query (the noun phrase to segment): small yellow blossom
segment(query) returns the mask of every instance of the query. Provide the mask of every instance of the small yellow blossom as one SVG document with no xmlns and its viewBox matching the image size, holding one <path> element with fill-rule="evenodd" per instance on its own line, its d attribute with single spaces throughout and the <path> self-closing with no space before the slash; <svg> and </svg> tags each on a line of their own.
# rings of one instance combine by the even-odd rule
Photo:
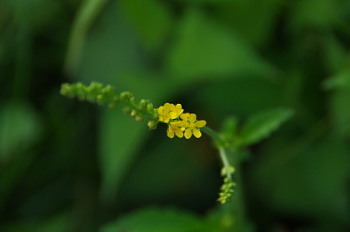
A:
<svg viewBox="0 0 350 232">
<path fill-rule="evenodd" d="M 192 113 L 184 113 L 180 115 L 180 117 L 184 123 L 185 130 L 184 135 L 186 139 L 189 139 L 192 135 L 192 134 L 197 138 L 201 137 L 202 134 L 201 133 L 199 129 L 200 128 L 205 126 L 206 125 L 206 121 L 205 120 L 201 120 L 197 121 L 196 118 L 196 114 Z"/>
<path fill-rule="evenodd" d="M 167 123 L 171 120 L 176 119 L 181 115 L 183 111 L 182 106 L 181 104 L 176 104 L 176 105 L 168 103 L 163 104 L 165 105 L 159 107 L 157 111 L 159 116 L 159 121 L 162 122 Z"/>
<path fill-rule="evenodd" d="M 185 130 L 184 126 L 184 122 L 182 121 L 172 121 L 171 123 L 170 121 L 167 131 L 167 136 L 170 138 L 174 138 L 174 134 L 175 135 L 180 138 L 184 137 L 183 136 L 184 130 Z"/>
</svg>

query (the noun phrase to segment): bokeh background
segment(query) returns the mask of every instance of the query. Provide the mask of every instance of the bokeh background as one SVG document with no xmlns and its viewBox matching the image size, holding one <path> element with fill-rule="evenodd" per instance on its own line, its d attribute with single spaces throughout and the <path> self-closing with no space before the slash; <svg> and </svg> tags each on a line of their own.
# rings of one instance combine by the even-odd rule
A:
<svg viewBox="0 0 350 232">
<path fill-rule="evenodd" d="M 138 0 L 0 0 L 0 169 L 0 231 L 7 232 L 114 231 L 157 232 L 168 231 L 273 231 L 277 232 L 302 231 L 350 231 L 350 65 L 350 0 Z M 209 126 L 217 130 L 226 117 L 233 116 L 243 121 L 256 112 L 277 107 L 286 107 L 294 110 L 294 116 L 269 138 L 249 148 L 249 158 L 242 165 L 242 182 L 239 187 L 244 192 L 245 226 L 234 230 L 235 215 L 224 214 L 216 199 L 221 184 L 219 159 L 208 138 L 186 140 L 182 139 L 167 139 L 165 126 L 149 132 L 145 124 L 137 123 L 117 109 L 112 111 L 60 96 L 59 91 L 61 83 L 77 81 L 88 83 L 95 81 L 115 86 L 117 91 L 131 91 L 139 98 L 148 98 L 157 106 L 166 102 L 181 103 L 187 111 L 196 112 L 199 118 L 207 120 Z"/>
</svg>

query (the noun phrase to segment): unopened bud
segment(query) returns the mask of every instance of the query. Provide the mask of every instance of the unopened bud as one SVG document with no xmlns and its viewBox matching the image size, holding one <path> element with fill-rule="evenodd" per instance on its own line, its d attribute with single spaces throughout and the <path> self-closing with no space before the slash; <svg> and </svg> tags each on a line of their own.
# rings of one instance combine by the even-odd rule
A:
<svg viewBox="0 0 350 232">
<path fill-rule="evenodd" d="M 121 100 L 125 100 L 125 101 L 130 99 L 132 95 L 130 92 L 122 92 L 120 95 Z"/>
<path fill-rule="evenodd" d="M 140 107 L 143 108 L 147 106 L 148 102 L 147 100 L 143 99 L 141 99 L 140 102 Z"/>
<path fill-rule="evenodd" d="M 150 130 L 151 129 L 156 129 L 157 123 L 154 121 L 148 121 L 148 124 L 147 124 Z"/>
<path fill-rule="evenodd" d="M 154 110 L 152 102 L 151 104 L 150 102 L 147 106 L 147 111 L 152 112 Z"/>
<path fill-rule="evenodd" d="M 130 113 L 131 116 L 134 117 L 136 116 L 137 112 L 134 110 L 133 109 Z"/>
<path fill-rule="evenodd" d="M 140 122 L 144 119 L 142 117 L 137 115 L 136 117 L 135 115 L 135 120 L 138 122 Z"/>
</svg>

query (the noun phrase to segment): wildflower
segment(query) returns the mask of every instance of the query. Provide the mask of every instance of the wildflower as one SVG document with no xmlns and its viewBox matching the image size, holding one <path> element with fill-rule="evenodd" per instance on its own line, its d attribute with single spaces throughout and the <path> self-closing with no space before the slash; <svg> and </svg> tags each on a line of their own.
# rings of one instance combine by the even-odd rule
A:
<svg viewBox="0 0 350 232">
<path fill-rule="evenodd" d="M 167 123 L 171 120 L 176 119 L 181 115 L 183 111 L 182 106 L 181 104 L 177 104 L 176 107 L 174 104 L 166 103 L 164 105 L 159 107 L 157 111 L 159 116 L 159 121 L 162 122 Z"/>
<path fill-rule="evenodd" d="M 230 200 L 234 192 L 234 189 L 236 185 L 232 180 L 230 177 L 226 177 L 222 186 L 221 187 L 221 193 L 220 191 L 218 201 L 222 204 L 224 204 Z"/>
<path fill-rule="evenodd" d="M 183 136 L 184 130 L 185 130 L 184 126 L 184 122 L 182 121 L 172 121 L 171 123 L 170 121 L 167 131 L 167 136 L 170 138 L 174 138 L 174 134 L 175 135 L 180 138 L 184 137 Z"/>
<path fill-rule="evenodd" d="M 201 137 L 201 131 L 198 129 L 205 126 L 206 125 L 206 121 L 205 120 L 201 120 L 197 121 L 196 118 L 196 114 L 192 113 L 184 113 L 180 115 L 180 117 L 184 123 L 185 130 L 184 135 L 186 139 L 189 139 L 192 135 L 192 134 L 197 138 Z"/>
</svg>

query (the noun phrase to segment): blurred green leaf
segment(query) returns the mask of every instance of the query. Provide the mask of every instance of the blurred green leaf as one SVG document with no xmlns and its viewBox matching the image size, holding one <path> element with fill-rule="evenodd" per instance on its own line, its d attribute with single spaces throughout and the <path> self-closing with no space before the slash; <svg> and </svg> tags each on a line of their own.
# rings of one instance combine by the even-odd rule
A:
<svg viewBox="0 0 350 232">
<path fill-rule="evenodd" d="M 281 81 L 272 81 L 262 76 L 252 76 L 240 75 L 239 77 L 230 79 L 223 81 L 213 81 L 208 85 L 202 86 L 190 95 L 194 100 L 194 105 L 200 105 L 205 104 L 205 107 L 215 113 L 218 122 L 222 121 L 224 116 L 229 115 L 234 115 L 240 117 L 247 117 L 262 110 L 275 108 L 285 104 L 285 95 L 286 95 L 284 83 Z"/>
<path fill-rule="evenodd" d="M 261 74 L 272 71 L 272 68 L 263 60 L 257 56 L 251 48 L 223 25 L 217 23 L 199 10 L 192 8 L 186 12 L 180 25 L 178 38 L 170 51 L 167 63 L 167 68 L 169 72 L 183 80 L 189 80 L 206 78 L 210 77 L 216 79 L 225 75 L 230 75 L 242 72 L 257 74 Z"/>
<path fill-rule="evenodd" d="M 239 197 L 237 197 L 235 192 L 232 199 L 229 203 L 224 205 L 220 205 L 210 210 L 208 214 L 206 219 L 208 223 L 211 227 L 213 232 L 254 232 L 255 230 L 253 224 L 245 218 L 244 212 L 240 212 L 239 208 L 243 206 L 242 202 Z"/>
<path fill-rule="evenodd" d="M 240 137 L 240 145 L 247 146 L 256 143 L 270 135 L 273 131 L 277 130 L 280 125 L 290 118 L 293 114 L 293 111 L 291 109 L 287 109 L 279 108 L 281 109 L 276 109 L 264 111 L 251 116 L 243 126 Z"/>
<path fill-rule="evenodd" d="M 323 86 L 327 89 L 338 89 L 350 87 L 350 70 L 349 68 L 345 68 L 347 69 L 342 70 L 335 75 L 326 79 L 323 83 Z"/>
<path fill-rule="evenodd" d="M 350 131 L 350 107 L 343 107 L 350 102 L 350 68 L 345 68 L 340 71 L 333 76 L 330 77 L 323 82 L 323 87 L 329 91 L 329 106 L 331 118 L 331 121 L 333 125 L 334 132 L 338 135 L 342 136 L 349 135 Z"/>
<path fill-rule="evenodd" d="M 40 134 L 40 124 L 38 116 L 34 110 L 27 104 L 23 103 L 8 103 L 1 106 L 0 111 L 0 161 L 5 161 L 11 158 L 11 155 L 24 150 L 28 146 L 37 140 Z"/>
<path fill-rule="evenodd" d="M 238 120 L 236 117 L 230 116 L 231 117 L 227 117 L 223 123 L 222 123 L 220 131 L 220 135 L 224 138 L 225 138 L 225 141 L 230 141 L 231 144 L 233 144 L 236 139 L 237 135 L 238 124 Z"/>
<path fill-rule="evenodd" d="M 78 12 L 76 17 L 75 17 L 70 36 L 69 41 L 68 49 L 65 62 L 65 67 L 66 71 L 70 74 L 76 74 L 80 64 L 81 58 L 82 53 L 88 33 L 91 28 L 91 26 L 100 12 L 102 11 L 104 7 L 108 2 L 110 0 L 86 0 L 88 1 L 83 1 Z"/>
<path fill-rule="evenodd" d="M 285 151 L 278 149 L 279 152 L 264 148 L 262 163 L 258 164 L 252 172 L 255 176 L 253 184 L 257 194 L 264 201 L 268 200 L 270 207 L 280 215 L 282 211 L 287 214 L 297 214 L 301 218 L 311 218 L 318 225 L 323 225 L 332 223 L 333 231 L 343 231 L 338 229 L 349 219 L 350 212 L 346 202 L 348 194 L 346 185 L 348 177 L 348 169 L 350 160 L 347 142 L 341 141 L 332 136 L 328 136 L 317 141 L 307 141 L 307 138 L 303 137 L 302 142 L 308 142 L 301 150 L 287 149 Z M 284 143 L 288 145 L 297 142 L 287 136 L 284 138 Z"/>
<path fill-rule="evenodd" d="M 166 137 L 166 127 L 160 125 L 157 131 L 147 132 L 153 134 L 151 141 L 142 147 L 142 155 L 137 158 L 137 162 L 134 163 L 123 183 L 120 195 L 127 202 L 131 202 L 136 205 L 145 204 L 145 202 L 173 202 L 180 198 L 182 199 L 178 204 L 191 208 L 204 208 L 203 202 L 207 202 L 211 205 L 216 200 L 218 189 L 217 176 L 212 173 L 212 167 L 215 163 L 216 159 L 216 154 L 211 151 L 201 152 L 197 150 L 193 143 L 198 143 L 198 149 L 207 150 L 201 146 L 205 146 L 204 141 L 192 141 L 177 139 L 172 140 Z"/>
<path fill-rule="evenodd" d="M 64 214 L 57 215 L 46 219 L 41 221 L 33 222 L 34 221 L 29 222 L 25 222 L 23 221 L 18 223 L 14 223 L 3 227 L 2 229 L 0 225 L 0 227 L 2 232 L 20 232 L 18 231 L 25 232 L 65 232 L 70 231 L 71 227 L 72 220 L 71 219 L 71 214 L 67 213 L 62 213 Z"/>
<path fill-rule="evenodd" d="M 122 9 L 124 13 L 129 20 L 141 39 L 146 46 L 146 48 L 156 48 L 161 46 L 166 38 L 169 34 L 173 21 L 170 9 L 164 2 L 157 0 L 150 0 L 146 2 L 142 0 L 125 0 L 121 2 Z"/>
<path fill-rule="evenodd" d="M 195 216 L 184 211 L 169 209 L 149 208 L 147 209 L 143 209 L 126 216 L 114 222 L 112 222 L 102 228 L 101 232 L 129 231 L 138 232 L 203 232 L 210 231 L 205 223 Z"/>
<path fill-rule="evenodd" d="M 345 66 L 346 68 L 348 65 L 348 59 L 346 59 L 346 49 L 339 39 L 337 38 L 335 34 L 329 33 L 329 35 L 324 37 L 325 49 L 325 62 L 328 66 L 327 68 L 332 72 L 336 72 L 338 71 Z"/>
<path fill-rule="evenodd" d="M 297 1 L 293 6 L 292 14 L 292 18 L 290 21 L 295 29 L 295 30 L 299 30 L 302 28 L 314 27 L 317 28 L 328 28 L 338 22 L 340 13 L 340 7 L 339 9 L 340 4 L 336 1 L 332 0 L 307 0 L 303 1 Z"/>
<path fill-rule="evenodd" d="M 102 179 L 101 188 L 101 196 L 104 202 L 113 201 L 117 191 L 121 180 L 132 161 L 141 142 L 143 137 L 148 130 L 145 124 L 137 123 L 132 118 L 117 110 L 113 111 L 107 111 L 102 113 L 100 121 L 100 134 L 99 138 L 100 148 L 100 163 Z"/>
<path fill-rule="evenodd" d="M 203 3 L 208 4 L 206 3 L 216 4 L 220 4 L 229 2 L 232 0 L 180 0 L 178 1 L 189 3 Z"/>
<path fill-rule="evenodd" d="M 346 88 L 344 88 L 337 90 L 331 94 L 330 99 L 330 109 L 331 121 L 333 125 L 334 133 L 335 131 L 336 135 L 340 135 L 341 137 L 350 135 L 350 108 L 348 107 L 347 107 L 350 101 L 350 87 Z"/>
<path fill-rule="evenodd" d="M 248 43 L 256 47 L 261 47 L 266 44 L 274 33 L 275 26 L 280 12 L 282 8 L 282 4 L 274 0 L 254 1 L 254 7 L 252 7 L 252 1 L 240 0 L 230 1 L 232 0 L 228 0 L 224 1 L 212 1 L 216 3 L 213 9 L 213 15 L 224 25 L 228 25 L 230 29 L 238 34 Z M 217 4 L 222 3 L 224 4 Z"/>
<path fill-rule="evenodd" d="M 99 33 L 92 33 L 87 39 L 81 59 L 81 64 L 78 72 L 76 76 L 73 76 L 74 80 L 81 81 L 87 84 L 92 81 L 96 81 L 105 84 L 113 85 L 118 91 L 130 91 L 138 96 L 139 92 L 134 92 L 130 87 L 128 82 L 129 78 L 124 76 L 130 73 L 144 71 L 147 67 L 140 56 L 139 45 L 137 38 L 126 21 L 118 1 L 111 1 L 94 25 L 95 30 Z"/>
</svg>

